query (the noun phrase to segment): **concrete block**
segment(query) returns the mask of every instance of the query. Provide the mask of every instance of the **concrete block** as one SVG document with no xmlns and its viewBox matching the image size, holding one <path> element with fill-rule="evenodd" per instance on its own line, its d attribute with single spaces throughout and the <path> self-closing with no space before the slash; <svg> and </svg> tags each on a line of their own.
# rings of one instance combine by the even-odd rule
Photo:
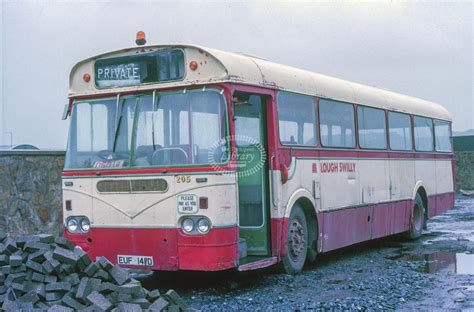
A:
<svg viewBox="0 0 474 312">
<path fill-rule="evenodd" d="M 166 311 L 169 312 L 179 312 L 181 311 L 178 305 L 171 305 L 167 307 Z"/>
<path fill-rule="evenodd" d="M 26 262 L 26 267 L 36 272 L 40 273 L 44 273 L 44 270 L 42 265 L 34 261 L 30 260 Z"/>
<path fill-rule="evenodd" d="M 83 309 L 87 307 L 74 299 L 68 294 L 66 294 L 62 299 L 62 303 L 67 306 L 77 311 Z"/>
<path fill-rule="evenodd" d="M 71 264 L 69 265 L 75 266 L 78 260 L 78 257 L 70 250 L 63 248 L 59 247 L 55 247 L 53 254 L 54 259 L 66 264 Z"/>
<path fill-rule="evenodd" d="M 165 310 L 169 305 L 168 301 L 163 298 L 160 298 L 156 300 L 149 306 L 149 311 L 157 312 Z"/>
<path fill-rule="evenodd" d="M 146 294 L 146 298 L 150 301 L 153 302 L 158 299 L 161 295 L 158 289 L 154 289 L 156 290 L 151 291 Z"/>
<path fill-rule="evenodd" d="M 41 250 L 45 252 L 49 250 L 50 250 L 51 246 L 49 244 L 38 242 L 40 241 L 29 241 L 24 244 L 23 249 L 25 251 L 31 253 Z"/>
<path fill-rule="evenodd" d="M 55 238 L 55 243 L 59 246 L 66 249 L 71 250 L 73 250 L 75 246 L 74 245 L 73 243 L 64 237 L 60 236 Z"/>
<path fill-rule="evenodd" d="M 72 265 L 66 264 L 61 264 L 59 268 L 59 271 L 64 274 L 67 275 L 70 273 L 72 273 L 74 267 Z"/>
<path fill-rule="evenodd" d="M 50 306 L 40 301 L 35 303 L 34 308 L 39 309 L 41 310 L 39 311 L 47 311 L 50 307 Z"/>
<path fill-rule="evenodd" d="M 7 238 L 7 234 L 4 232 L 6 231 L 0 230 L 0 242 L 2 242 Z"/>
<path fill-rule="evenodd" d="M 53 243 L 55 239 L 53 235 L 49 234 L 38 234 L 34 236 L 37 237 L 41 243 L 44 243 L 49 244 Z"/>
<path fill-rule="evenodd" d="M 63 292 L 57 291 L 55 292 L 48 292 L 47 291 L 45 300 L 49 302 L 56 301 L 57 301 L 61 300 L 63 296 Z"/>
<path fill-rule="evenodd" d="M 95 291 L 90 294 L 86 298 L 89 303 L 95 305 L 100 308 L 101 311 L 107 311 L 111 310 L 112 306 L 112 303 L 106 298 L 98 292 L 96 291 Z"/>
<path fill-rule="evenodd" d="M 11 255 L 9 258 L 9 264 L 13 267 L 17 267 L 21 265 L 23 261 L 23 259 L 21 255 Z"/>
<path fill-rule="evenodd" d="M 0 266 L 3 266 L 8 264 L 9 263 L 9 259 L 8 255 L 4 254 L 1 254 L 0 257 Z"/>
<path fill-rule="evenodd" d="M 124 294 L 134 295 L 138 293 L 139 293 L 142 288 L 140 284 L 129 283 L 127 284 L 126 284 L 119 286 L 118 291 L 119 293 Z"/>
<path fill-rule="evenodd" d="M 87 266 L 92 262 L 90 258 L 86 252 L 81 248 L 77 246 L 76 246 L 73 251 L 75 255 L 79 258 L 80 262 L 81 260 L 85 266 Z"/>
<path fill-rule="evenodd" d="M 122 285 L 128 281 L 129 279 L 128 271 L 124 270 L 117 265 L 115 266 L 113 266 L 109 271 L 110 274 L 112 278 L 117 284 Z"/>
<path fill-rule="evenodd" d="M 101 284 L 103 282 L 99 279 L 95 278 L 90 278 L 90 280 L 92 287 L 93 290 L 98 288 Z"/>
<path fill-rule="evenodd" d="M 116 285 L 109 282 L 104 282 L 106 283 L 102 283 L 96 290 L 100 293 L 104 295 L 111 294 L 109 293 L 114 293 L 118 291 L 119 286 Z"/>
<path fill-rule="evenodd" d="M 54 283 L 46 284 L 45 289 L 47 292 L 62 291 L 68 292 L 71 291 L 71 284 L 67 282 L 56 282 Z"/>
<path fill-rule="evenodd" d="M 109 275 L 105 270 L 101 269 L 99 269 L 93 276 L 93 277 L 98 278 L 105 282 L 107 282 L 109 279 Z"/>
<path fill-rule="evenodd" d="M 88 265 L 84 271 L 89 277 L 91 277 L 96 273 L 99 268 L 99 267 L 96 263 L 92 263 Z"/>
<path fill-rule="evenodd" d="M 112 269 L 113 267 L 113 265 L 107 258 L 103 257 L 97 257 L 96 262 L 98 264 L 105 270 L 108 271 Z"/>
<path fill-rule="evenodd" d="M 142 308 L 137 304 L 126 303 L 122 302 L 123 303 L 118 304 L 116 308 L 112 311 L 123 312 L 141 312 L 142 310 Z"/>
<path fill-rule="evenodd" d="M 11 266 L 9 265 L 5 265 L 0 267 L 0 271 L 1 273 L 6 275 L 11 273 Z"/>
<path fill-rule="evenodd" d="M 75 311 L 71 308 L 55 304 L 56 305 L 51 306 L 47 311 L 48 312 L 73 312 Z"/>
<path fill-rule="evenodd" d="M 38 250 L 40 251 L 37 251 L 28 255 L 27 259 L 30 260 L 32 260 L 41 263 L 45 260 L 44 253 L 44 251 L 42 250 Z"/>
<path fill-rule="evenodd" d="M 35 272 L 34 271 L 31 277 L 32 282 L 33 281 L 40 282 L 44 282 L 45 280 L 45 275 Z"/>
<path fill-rule="evenodd" d="M 46 275 L 45 278 L 44 282 L 47 283 L 53 283 L 57 282 L 57 276 L 51 275 Z"/>
<path fill-rule="evenodd" d="M 16 291 L 25 293 L 26 292 L 26 288 L 24 284 L 22 283 L 11 283 L 10 288 Z"/>
<path fill-rule="evenodd" d="M 130 303 L 134 304 L 138 304 L 142 309 L 148 309 L 151 304 L 147 299 L 143 298 L 139 298 L 137 299 L 133 299 Z"/>
<path fill-rule="evenodd" d="M 117 297 L 117 301 L 120 302 L 129 302 L 133 300 L 133 297 L 129 294 L 118 293 Z"/>
<path fill-rule="evenodd" d="M 5 254 L 10 255 L 17 251 L 19 249 L 17 246 L 16 242 L 14 241 L 10 238 L 9 238 L 5 240 L 4 244 L 5 248 L 4 253 L 7 253 Z"/>
<path fill-rule="evenodd" d="M 26 272 L 27 269 L 25 265 L 23 264 L 19 265 L 21 266 L 15 267 L 11 267 L 10 273 L 13 273 Z"/>
<path fill-rule="evenodd" d="M 64 281 L 68 282 L 73 286 L 78 285 L 80 282 L 80 278 L 78 273 L 72 273 L 66 277 Z"/>
<path fill-rule="evenodd" d="M 27 293 L 20 297 L 18 299 L 19 302 L 30 302 L 33 304 L 40 300 L 40 299 L 37 293 L 33 290 L 28 292 Z"/>
<path fill-rule="evenodd" d="M 18 283 L 23 284 L 26 278 L 27 274 L 23 272 L 19 272 L 21 273 L 16 273 L 10 274 L 7 276 L 6 277 L 4 283 L 7 287 L 11 287 L 11 284 L 14 283 Z"/>
<path fill-rule="evenodd" d="M 187 308 L 187 304 L 182 299 L 174 290 L 171 289 L 166 292 L 165 297 L 167 297 L 170 302 L 175 304 L 179 306 L 179 308 L 184 310 Z"/>
<path fill-rule="evenodd" d="M 75 297 L 78 299 L 85 300 L 88 295 L 92 292 L 92 286 L 90 282 L 88 277 L 83 277 L 80 281 L 78 288 L 76 292 Z"/>
<path fill-rule="evenodd" d="M 34 283 L 27 286 L 27 287 L 29 291 L 34 291 L 40 298 L 41 299 L 45 299 L 46 297 L 45 284 L 41 283 Z"/>
<path fill-rule="evenodd" d="M 18 248 L 23 248 L 26 242 L 30 241 L 30 237 L 25 235 L 21 236 L 15 238 L 16 245 L 17 243 Z"/>
<path fill-rule="evenodd" d="M 49 260 L 46 260 L 42 263 L 43 269 L 47 274 L 51 274 L 54 270 L 54 269 Z"/>
</svg>

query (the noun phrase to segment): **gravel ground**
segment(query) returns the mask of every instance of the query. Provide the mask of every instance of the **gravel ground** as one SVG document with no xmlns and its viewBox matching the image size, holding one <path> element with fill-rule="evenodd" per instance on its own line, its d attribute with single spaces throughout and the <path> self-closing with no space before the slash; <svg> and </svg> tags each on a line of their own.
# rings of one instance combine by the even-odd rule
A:
<svg viewBox="0 0 474 312">
<path fill-rule="evenodd" d="M 335 252 L 319 256 L 316 262 L 307 266 L 302 274 L 291 276 L 282 274 L 275 268 L 240 274 L 229 272 L 212 273 L 190 272 L 181 272 L 168 276 L 162 276 L 146 282 L 147 288 L 174 288 L 192 307 L 206 311 L 375 311 L 383 310 L 417 311 L 474 311 L 474 197 L 466 197 L 458 196 L 455 208 L 430 220 L 422 238 L 414 242 L 405 242 L 398 236 L 357 245 Z"/>
</svg>

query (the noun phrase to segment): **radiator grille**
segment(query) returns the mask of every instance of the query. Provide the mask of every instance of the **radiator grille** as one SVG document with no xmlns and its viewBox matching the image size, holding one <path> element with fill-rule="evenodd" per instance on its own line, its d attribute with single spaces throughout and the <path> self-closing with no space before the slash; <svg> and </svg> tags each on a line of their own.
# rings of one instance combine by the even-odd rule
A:
<svg viewBox="0 0 474 312">
<path fill-rule="evenodd" d="M 124 193 L 147 192 L 164 192 L 168 189 L 168 185 L 165 179 L 144 179 L 142 180 L 105 180 L 97 182 L 97 190 L 102 193 Z"/>
</svg>

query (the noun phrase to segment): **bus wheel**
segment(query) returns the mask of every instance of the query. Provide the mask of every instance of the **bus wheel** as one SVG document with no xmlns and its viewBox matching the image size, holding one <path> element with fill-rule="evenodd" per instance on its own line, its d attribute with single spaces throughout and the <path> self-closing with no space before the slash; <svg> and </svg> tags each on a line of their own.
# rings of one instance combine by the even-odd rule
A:
<svg viewBox="0 0 474 312">
<path fill-rule="evenodd" d="M 291 212 L 288 224 L 286 239 L 286 254 L 283 258 L 282 262 L 284 271 L 288 274 L 294 275 L 302 271 L 306 259 L 308 246 L 308 234 L 306 218 L 304 213 L 300 206 L 297 203 L 293 208 Z"/>
<path fill-rule="evenodd" d="M 406 237 L 410 240 L 415 240 L 421 236 L 423 227 L 425 223 L 425 208 L 421 196 L 417 193 L 412 209 L 412 213 L 410 223 L 410 230 L 406 233 Z"/>
</svg>

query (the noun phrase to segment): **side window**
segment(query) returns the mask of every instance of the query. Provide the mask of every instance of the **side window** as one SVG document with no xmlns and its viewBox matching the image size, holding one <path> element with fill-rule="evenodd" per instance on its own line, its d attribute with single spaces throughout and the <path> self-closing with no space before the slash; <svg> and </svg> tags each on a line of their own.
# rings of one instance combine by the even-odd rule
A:
<svg viewBox="0 0 474 312">
<path fill-rule="evenodd" d="M 392 150 L 411 151 L 412 149 L 411 119 L 409 115 L 400 113 L 393 112 L 389 112 L 388 114 L 389 132 L 390 146 Z"/>
<path fill-rule="evenodd" d="M 445 152 L 452 152 L 451 139 L 450 123 L 445 121 L 436 120 L 434 121 L 435 131 L 435 141 L 436 151 Z"/>
<path fill-rule="evenodd" d="M 433 123 L 432 119 L 423 117 L 415 116 L 414 119 L 414 126 L 415 148 L 418 151 L 434 151 L 433 140 Z"/>
<path fill-rule="evenodd" d="M 361 148 L 370 149 L 387 149 L 386 134 L 386 123 L 385 112 L 384 110 L 361 106 L 358 106 L 358 128 L 359 144 Z"/>
<path fill-rule="evenodd" d="M 319 102 L 320 122 L 321 140 L 321 144 L 326 147 L 355 148 L 355 132 L 354 109 L 353 105 L 351 104 L 333 101 L 331 100 L 321 99 Z"/>
<path fill-rule="evenodd" d="M 303 145 L 316 146 L 316 107 L 314 97 L 307 96 L 288 92 L 279 92 L 277 100 L 277 106 L 279 125 L 279 130 L 280 142 L 284 145 Z"/>
</svg>

